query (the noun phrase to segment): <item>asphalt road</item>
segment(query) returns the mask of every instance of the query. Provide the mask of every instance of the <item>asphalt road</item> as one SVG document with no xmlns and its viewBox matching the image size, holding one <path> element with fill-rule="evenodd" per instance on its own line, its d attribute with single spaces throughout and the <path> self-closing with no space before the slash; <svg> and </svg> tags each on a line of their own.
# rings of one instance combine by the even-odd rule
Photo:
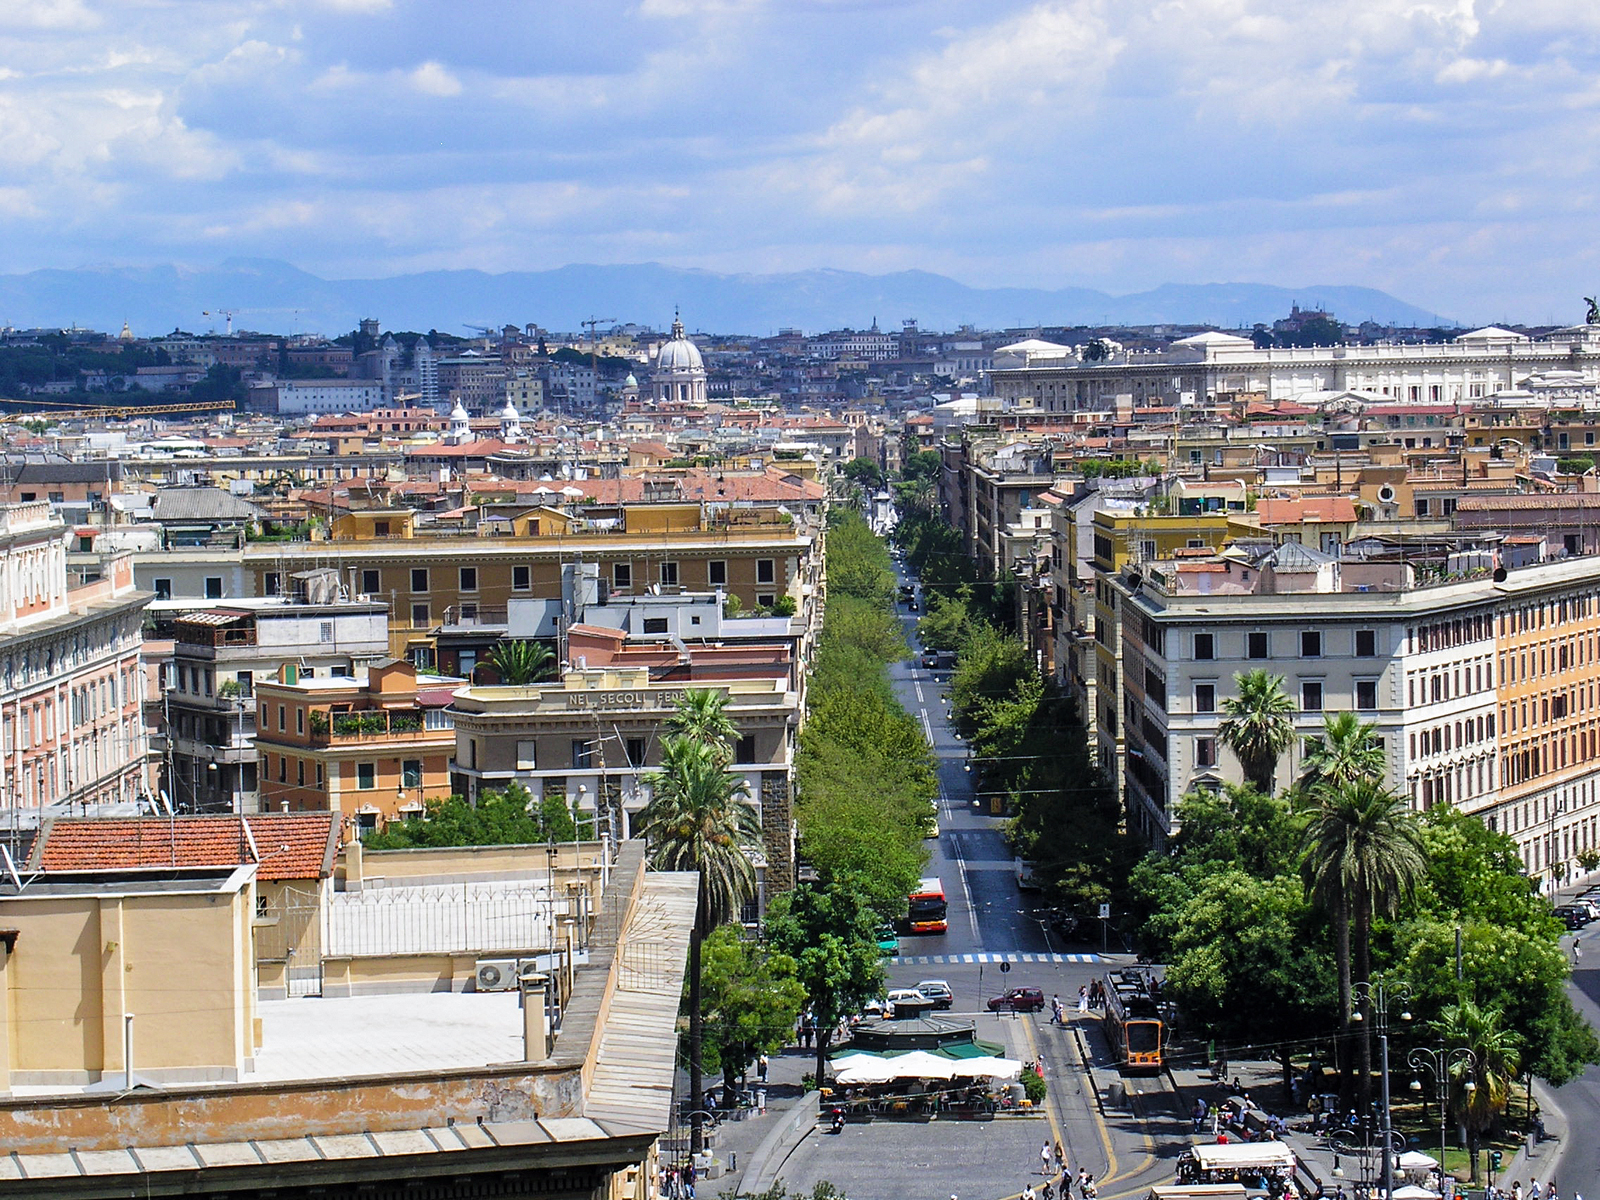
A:
<svg viewBox="0 0 1600 1200">
<path fill-rule="evenodd" d="M 1600 1066 L 1590 1066 L 1583 1075 L 1555 1092 L 1556 1101 L 1566 1116 L 1569 1132 L 1560 1148 L 1561 1165 L 1557 1179 L 1562 1195 L 1578 1193 L 1592 1195 L 1600 1191 L 1600 1140 L 1593 1135 L 1600 1130 Z M 1584 967 L 1574 971 L 1569 992 L 1578 1011 L 1600 1029 L 1600 945 L 1600 940 L 1587 929 L 1578 935 L 1582 946 Z M 1548 1144 L 1540 1152 L 1544 1163 L 1550 1160 L 1552 1149 Z"/>
</svg>

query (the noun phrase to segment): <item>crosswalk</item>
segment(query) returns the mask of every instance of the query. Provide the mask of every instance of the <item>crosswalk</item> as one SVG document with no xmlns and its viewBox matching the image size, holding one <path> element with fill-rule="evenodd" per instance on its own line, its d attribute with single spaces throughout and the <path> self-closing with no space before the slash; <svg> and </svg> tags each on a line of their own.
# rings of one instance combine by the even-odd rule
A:
<svg viewBox="0 0 1600 1200">
<path fill-rule="evenodd" d="M 907 965 L 974 965 L 1000 963 L 1025 964 L 1029 963 L 1042 964 L 1094 963 L 1102 961 L 1100 956 L 1092 953 L 1080 954 L 1036 953 L 992 953 L 980 952 L 968 954 L 902 956 L 890 958 L 891 963 Z"/>
</svg>

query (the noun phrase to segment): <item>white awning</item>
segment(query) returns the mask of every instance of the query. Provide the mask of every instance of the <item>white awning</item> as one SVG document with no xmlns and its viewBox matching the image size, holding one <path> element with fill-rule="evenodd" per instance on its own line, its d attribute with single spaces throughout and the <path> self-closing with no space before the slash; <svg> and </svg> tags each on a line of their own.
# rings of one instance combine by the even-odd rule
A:
<svg viewBox="0 0 1600 1200">
<path fill-rule="evenodd" d="M 1201 1171 L 1220 1169 L 1264 1170 L 1276 1168 L 1293 1171 L 1295 1164 L 1294 1155 L 1288 1146 L 1280 1142 L 1202 1144 L 1192 1149 Z"/>
</svg>

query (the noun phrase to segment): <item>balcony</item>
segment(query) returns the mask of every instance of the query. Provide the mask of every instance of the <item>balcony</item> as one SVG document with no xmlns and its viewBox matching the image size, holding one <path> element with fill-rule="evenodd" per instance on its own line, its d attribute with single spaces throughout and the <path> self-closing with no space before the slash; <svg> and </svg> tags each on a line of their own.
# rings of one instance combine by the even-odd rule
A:
<svg viewBox="0 0 1600 1200">
<path fill-rule="evenodd" d="M 367 742 L 376 742 L 397 738 L 412 738 L 425 732 L 444 733 L 448 730 L 427 730 L 421 708 L 390 710 L 374 710 L 327 714 L 316 712 L 311 713 L 311 740 L 313 745 L 339 745 Z"/>
<path fill-rule="evenodd" d="M 445 609 L 441 623 L 441 628 L 505 628 L 508 622 L 508 611 L 506 606 L 495 607 L 478 605 L 470 603 L 450 606 Z"/>
</svg>

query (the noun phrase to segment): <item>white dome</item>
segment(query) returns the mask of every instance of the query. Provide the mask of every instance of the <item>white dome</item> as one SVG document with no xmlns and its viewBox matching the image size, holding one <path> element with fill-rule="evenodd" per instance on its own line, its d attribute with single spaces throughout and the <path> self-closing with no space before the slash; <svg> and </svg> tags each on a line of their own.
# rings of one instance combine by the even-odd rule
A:
<svg viewBox="0 0 1600 1200">
<path fill-rule="evenodd" d="M 470 419 L 462 401 L 458 398 L 450 414 L 450 420 L 453 422 L 466 422 Z"/>
<path fill-rule="evenodd" d="M 702 372 L 704 368 L 701 353 L 692 341 L 687 338 L 681 320 L 675 319 L 672 329 L 672 338 L 661 347 L 657 360 L 656 369 L 663 372 Z"/>
<path fill-rule="evenodd" d="M 520 415 L 513 402 L 508 399 L 504 407 L 501 411 L 499 415 L 502 421 L 520 421 Z"/>
</svg>

